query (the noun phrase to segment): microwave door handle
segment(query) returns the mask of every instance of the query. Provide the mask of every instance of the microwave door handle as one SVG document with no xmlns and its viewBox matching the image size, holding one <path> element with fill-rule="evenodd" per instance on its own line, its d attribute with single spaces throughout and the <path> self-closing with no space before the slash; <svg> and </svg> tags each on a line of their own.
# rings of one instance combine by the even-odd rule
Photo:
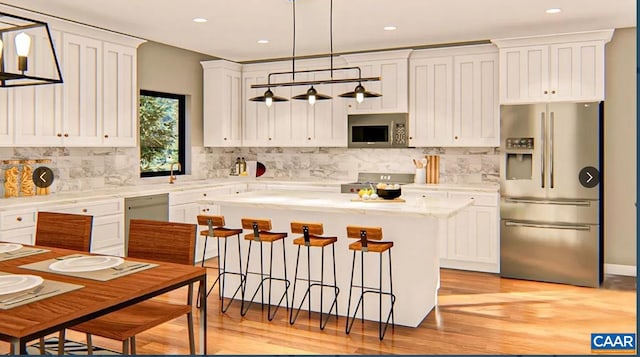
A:
<svg viewBox="0 0 640 357">
<path fill-rule="evenodd" d="M 390 137 L 390 144 L 393 146 L 395 143 L 395 125 L 394 121 L 391 121 L 390 129 L 389 133 Z"/>
<path fill-rule="evenodd" d="M 555 114 L 554 112 L 550 112 L 550 128 L 549 146 L 550 150 L 549 155 L 550 182 L 550 188 L 553 189 L 554 187 L 554 120 Z"/>
<path fill-rule="evenodd" d="M 546 145 L 545 138 L 546 133 L 545 118 L 545 112 L 541 112 L 541 137 L 540 135 L 541 141 L 541 177 L 541 187 L 545 189 L 545 182 L 546 174 L 545 165 L 546 167 L 545 158 Z"/>
</svg>

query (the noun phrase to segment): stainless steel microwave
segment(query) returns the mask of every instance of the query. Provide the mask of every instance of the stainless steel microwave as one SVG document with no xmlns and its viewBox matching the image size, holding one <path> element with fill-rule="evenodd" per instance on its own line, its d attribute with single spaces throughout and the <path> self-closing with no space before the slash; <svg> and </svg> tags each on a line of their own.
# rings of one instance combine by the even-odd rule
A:
<svg viewBox="0 0 640 357">
<path fill-rule="evenodd" d="M 348 147 L 353 148 L 403 148 L 408 147 L 407 126 L 408 113 L 390 113 L 388 114 L 366 114 L 348 115 Z"/>
</svg>

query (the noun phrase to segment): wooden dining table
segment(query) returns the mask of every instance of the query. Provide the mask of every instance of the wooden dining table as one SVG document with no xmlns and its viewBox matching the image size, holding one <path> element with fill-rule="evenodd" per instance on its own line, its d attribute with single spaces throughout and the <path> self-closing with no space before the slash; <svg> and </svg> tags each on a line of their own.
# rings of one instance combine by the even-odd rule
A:
<svg viewBox="0 0 640 357">
<path fill-rule="evenodd" d="M 16 354 L 26 354 L 26 343 L 38 338 L 92 319 L 196 282 L 200 283 L 199 354 L 207 354 L 206 321 L 206 268 L 139 259 L 135 261 L 154 263 L 158 265 L 150 269 L 142 270 L 107 281 L 101 281 L 67 276 L 55 273 L 43 272 L 23 268 L 19 266 L 77 253 L 88 254 L 71 250 L 34 246 L 49 250 L 49 252 L 17 258 L 0 262 L 0 272 L 12 274 L 29 274 L 41 276 L 43 279 L 82 285 L 82 288 L 29 303 L 6 310 L 0 311 L 0 340 L 10 342 Z"/>
</svg>

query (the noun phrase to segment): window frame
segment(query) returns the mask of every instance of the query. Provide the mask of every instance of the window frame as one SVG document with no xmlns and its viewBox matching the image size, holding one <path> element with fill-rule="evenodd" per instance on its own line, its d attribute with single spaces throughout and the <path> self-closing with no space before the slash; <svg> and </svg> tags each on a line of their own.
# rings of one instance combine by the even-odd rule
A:
<svg viewBox="0 0 640 357">
<path fill-rule="evenodd" d="M 139 96 L 143 96 L 166 98 L 178 100 L 178 156 L 179 170 L 176 168 L 173 172 L 174 175 L 185 175 L 186 135 L 185 129 L 186 125 L 186 95 L 185 95 L 140 89 Z M 171 171 L 163 171 L 143 172 L 139 164 L 141 178 L 148 177 L 169 176 Z M 141 142 L 140 137 L 140 132 L 138 132 L 138 141 Z M 139 150 L 143 150 L 141 144 L 139 146 Z M 138 115 L 140 112 L 140 106 L 138 109 Z"/>
</svg>

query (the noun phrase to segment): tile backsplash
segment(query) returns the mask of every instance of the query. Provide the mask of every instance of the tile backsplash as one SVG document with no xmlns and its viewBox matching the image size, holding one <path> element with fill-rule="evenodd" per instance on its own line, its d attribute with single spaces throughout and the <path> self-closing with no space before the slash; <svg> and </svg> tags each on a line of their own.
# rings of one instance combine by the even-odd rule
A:
<svg viewBox="0 0 640 357">
<path fill-rule="evenodd" d="M 421 158 L 428 154 L 440 154 L 440 183 L 466 183 L 499 182 L 499 156 L 497 148 L 418 148 L 396 149 L 362 149 L 303 147 L 293 148 L 270 147 L 250 148 L 225 148 L 193 147 L 191 153 L 191 177 L 197 179 L 227 177 L 237 157 L 243 157 L 247 160 L 257 160 L 266 165 L 266 174 L 262 177 L 298 180 L 322 179 L 352 181 L 356 179 L 358 172 L 379 172 L 402 173 L 415 172 L 412 160 Z M 55 178 L 51 192 L 79 191 L 114 186 L 132 185 L 139 182 L 139 148 L 90 148 L 30 147 L 28 148 L 0 148 L 0 160 L 15 159 L 52 159 L 50 167 L 54 172 Z M 0 174 L 0 183 L 4 178 Z"/>
</svg>

